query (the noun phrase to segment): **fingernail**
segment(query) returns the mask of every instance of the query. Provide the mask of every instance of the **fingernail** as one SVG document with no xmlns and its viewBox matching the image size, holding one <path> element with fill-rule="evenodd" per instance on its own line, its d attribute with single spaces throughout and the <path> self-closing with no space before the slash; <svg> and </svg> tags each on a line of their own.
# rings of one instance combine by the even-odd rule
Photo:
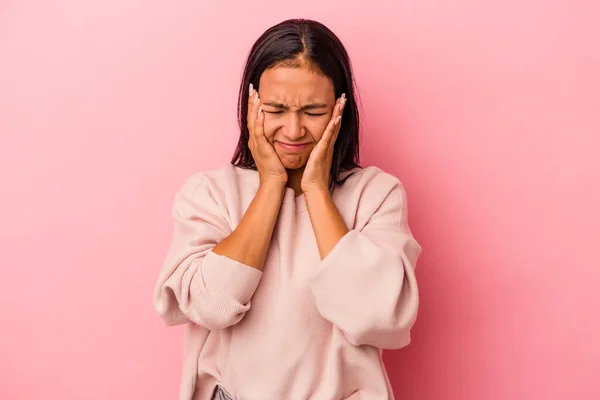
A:
<svg viewBox="0 0 600 400">
<path fill-rule="evenodd" d="M 251 82 L 249 85 L 249 96 L 252 97 L 254 89 L 253 90 L 253 85 Z"/>
<path fill-rule="evenodd" d="M 254 97 L 253 103 L 256 104 L 258 104 L 258 92 L 255 92 Z"/>
<path fill-rule="evenodd" d="M 338 116 L 335 121 L 334 125 L 337 126 L 339 123 L 341 119 L 341 116 Z"/>
<path fill-rule="evenodd" d="M 260 118 L 262 115 L 262 106 L 260 106 L 258 112 L 258 117 Z"/>
</svg>

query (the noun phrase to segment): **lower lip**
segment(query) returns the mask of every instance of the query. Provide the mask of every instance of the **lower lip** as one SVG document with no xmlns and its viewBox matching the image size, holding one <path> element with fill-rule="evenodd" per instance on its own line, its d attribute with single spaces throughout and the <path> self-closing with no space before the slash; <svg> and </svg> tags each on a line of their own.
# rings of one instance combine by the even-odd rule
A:
<svg viewBox="0 0 600 400">
<path fill-rule="evenodd" d="M 298 152 L 303 150 L 309 146 L 309 144 L 297 145 L 290 145 L 279 142 L 276 143 L 283 149 L 289 152 Z"/>
</svg>

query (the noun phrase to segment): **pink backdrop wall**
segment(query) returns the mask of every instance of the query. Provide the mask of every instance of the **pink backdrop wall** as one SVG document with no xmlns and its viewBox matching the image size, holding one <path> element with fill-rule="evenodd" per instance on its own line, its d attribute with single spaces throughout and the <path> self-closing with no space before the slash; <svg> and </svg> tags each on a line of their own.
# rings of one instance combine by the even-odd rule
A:
<svg viewBox="0 0 600 400">
<path fill-rule="evenodd" d="M 409 347 L 385 356 L 397 398 L 423 400 L 600 399 L 600 298 L 600 160 L 600 7 L 596 1 L 544 1 L 410 0 L 394 2 L 306 1 L 291 5 L 282 1 L 238 2 L 109 0 L 104 2 L 7 0 L 0 2 L 0 238 L 1 288 L 0 399 L 49 399 L 174 399 L 178 390 L 181 358 L 181 329 L 165 329 L 152 308 L 152 288 L 171 235 L 170 207 L 175 191 L 189 174 L 228 163 L 236 140 L 235 103 L 241 67 L 250 45 L 265 28 L 283 19 L 300 16 L 322 20 L 343 39 L 353 59 L 364 108 L 364 165 L 376 164 L 402 178 L 408 190 L 412 228 L 425 249 L 418 268 L 422 297 L 421 313 Z"/>
</svg>

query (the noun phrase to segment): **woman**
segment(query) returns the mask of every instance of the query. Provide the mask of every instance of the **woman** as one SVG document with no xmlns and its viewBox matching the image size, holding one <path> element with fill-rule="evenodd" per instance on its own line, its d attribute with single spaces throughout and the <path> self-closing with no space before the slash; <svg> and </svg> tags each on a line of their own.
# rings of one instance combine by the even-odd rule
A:
<svg viewBox="0 0 600 400">
<path fill-rule="evenodd" d="M 155 307 L 167 325 L 186 324 L 185 360 L 180 399 L 296 400 L 389 399 L 394 397 L 381 359 L 381 349 L 398 349 L 410 343 L 410 330 L 417 316 L 418 292 L 413 270 L 421 249 L 411 234 L 407 222 L 405 193 L 399 180 L 375 167 L 359 168 L 359 119 L 349 58 L 340 40 L 324 25 L 310 20 L 288 20 L 268 29 L 254 44 L 247 61 L 240 90 L 238 110 L 241 134 L 232 163 L 218 170 L 192 175 L 177 194 L 173 208 L 175 227 L 172 242 L 155 290 Z"/>
</svg>

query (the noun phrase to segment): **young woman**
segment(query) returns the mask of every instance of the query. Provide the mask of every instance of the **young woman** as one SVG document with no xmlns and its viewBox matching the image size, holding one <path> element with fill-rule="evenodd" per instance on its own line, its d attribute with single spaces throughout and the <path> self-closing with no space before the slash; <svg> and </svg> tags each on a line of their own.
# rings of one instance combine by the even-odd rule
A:
<svg viewBox="0 0 600 400">
<path fill-rule="evenodd" d="M 381 357 L 382 349 L 396 349 L 408 345 L 418 306 L 418 293 L 414 270 L 421 249 L 408 228 L 405 191 L 399 180 L 375 167 L 359 167 L 359 118 L 349 57 L 340 40 L 324 25 L 310 20 L 287 20 L 267 30 L 253 46 L 247 60 L 240 89 L 238 110 L 241 133 L 232 163 L 214 171 L 194 174 L 185 182 L 175 198 L 173 209 L 175 224 L 173 238 L 154 293 L 155 307 L 167 325 L 185 324 L 185 358 L 180 399 L 294 400 L 389 399 L 394 398 Z"/>
</svg>

